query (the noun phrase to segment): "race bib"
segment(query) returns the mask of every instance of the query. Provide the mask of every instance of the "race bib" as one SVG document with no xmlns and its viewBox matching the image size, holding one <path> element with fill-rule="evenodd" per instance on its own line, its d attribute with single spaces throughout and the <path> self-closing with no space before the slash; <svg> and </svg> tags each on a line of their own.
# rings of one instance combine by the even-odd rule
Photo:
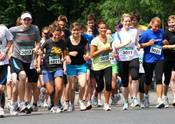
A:
<svg viewBox="0 0 175 124">
<path fill-rule="evenodd" d="M 129 47 L 124 47 L 126 48 L 122 48 L 122 53 L 120 53 L 124 56 L 132 56 L 133 54 L 133 48 Z"/>
<path fill-rule="evenodd" d="M 109 58 L 109 54 L 103 54 L 105 55 L 101 55 L 99 58 L 99 62 L 104 62 L 109 61 L 110 57 Z"/>
<path fill-rule="evenodd" d="M 61 64 L 61 62 L 60 57 L 56 56 L 50 56 L 49 59 L 49 63 L 50 65 L 55 64 Z"/>
<path fill-rule="evenodd" d="M 32 55 L 33 52 L 32 47 L 25 47 L 27 48 L 23 47 L 20 49 L 20 55 L 24 56 L 28 55 Z"/>
<path fill-rule="evenodd" d="M 150 52 L 150 53 L 157 54 L 157 55 L 161 55 L 162 49 L 162 47 L 157 45 L 153 45 L 152 47 L 151 45 Z"/>
</svg>

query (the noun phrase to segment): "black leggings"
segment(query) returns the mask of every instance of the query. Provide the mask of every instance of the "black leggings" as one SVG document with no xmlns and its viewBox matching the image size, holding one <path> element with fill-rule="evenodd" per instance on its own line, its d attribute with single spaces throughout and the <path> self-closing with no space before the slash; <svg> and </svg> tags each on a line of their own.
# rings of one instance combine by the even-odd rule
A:
<svg viewBox="0 0 175 124">
<path fill-rule="evenodd" d="M 173 61 L 168 60 L 164 60 L 164 74 L 165 78 L 164 83 L 165 85 L 169 85 L 171 77 L 172 70 L 173 71 L 175 71 L 175 62 Z"/>
<path fill-rule="evenodd" d="M 104 88 L 104 83 L 106 86 L 106 91 L 111 91 L 112 89 L 111 83 L 112 81 L 112 67 L 108 67 L 104 69 L 99 71 L 94 71 L 95 81 L 96 79 L 97 85 L 96 90 L 99 94 L 100 91 L 101 93 Z M 104 82 L 105 79 L 105 84 Z"/>
<path fill-rule="evenodd" d="M 122 82 L 122 86 L 124 87 L 128 87 L 129 77 L 129 73 L 131 76 L 133 81 L 134 80 L 138 80 L 139 76 L 139 59 L 137 58 L 135 59 L 134 59 L 130 61 L 118 61 L 118 64 L 119 74 L 121 78 Z"/>
<path fill-rule="evenodd" d="M 148 85 L 150 85 L 152 83 L 153 71 L 155 71 L 155 76 L 156 84 L 162 84 L 162 80 L 163 70 L 163 61 L 158 61 L 160 62 L 152 63 L 143 63 L 144 71 L 145 69 L 146 82 L 144 82 Z"/>
<path fill-rule="evenodd" d="M 146 78 L 145 77 L 145 73 L 139 73 L 139 91 L 140 93 L 144 93 L 144 85 Z"/>
</svg>

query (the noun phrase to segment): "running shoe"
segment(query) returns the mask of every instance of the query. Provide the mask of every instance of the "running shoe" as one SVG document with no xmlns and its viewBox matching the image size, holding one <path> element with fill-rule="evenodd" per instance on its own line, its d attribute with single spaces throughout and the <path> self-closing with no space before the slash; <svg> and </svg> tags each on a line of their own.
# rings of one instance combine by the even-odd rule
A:
<svg viewBox="0 0 175 124">
<path fill-rule="evenodd" d="M 106 111 L 111 111 L 111 109 L 109 105 L 110 104 L 104 103 L 104 105 L 103 109 Z"/>
</svg>

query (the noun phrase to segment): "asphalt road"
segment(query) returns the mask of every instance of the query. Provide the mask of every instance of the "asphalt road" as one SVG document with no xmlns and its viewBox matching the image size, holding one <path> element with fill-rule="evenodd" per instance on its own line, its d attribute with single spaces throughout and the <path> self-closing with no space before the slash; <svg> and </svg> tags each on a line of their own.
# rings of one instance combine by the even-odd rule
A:
<svg viewBox="0 0 175 124">
<path fill-rule="evenodd" d="M 0 124 L 174 124 L 175 122 L 175 109 L 171 106 L 168 108 L 159 109 L 155 108 L 156 102 L 155 104 L 156 98 L 156 96 L 154 92 L 150 94 L 150 100 L 151 104 L 150 108 L 146 109 L 134 108 L 135 109 L 131 108 L 129 110 L 125 111 L 122 110 L 122 101 L 119 102 L 119 105 L 115 106 L 112 106 L 112 110 L 109 112 L 104 111 L 102 108 L 94 108 L 88 111 L 83 111 L 85 112 L 79 111 L 79 109 L 77 105 L 75 111 L 71 112 L 64 112 L 56 114 L 53 114 L 43 109 L 40 109 L 39 112 L 33 112 L 31 115 L 21 114 L 17 116 L 10 116 L 8 112 L 5 117 L 6 118 L 0 118 Z M 169 94 L 170 101 L 172 101 L 172 96 L 173 95 Z"/>
</svg>

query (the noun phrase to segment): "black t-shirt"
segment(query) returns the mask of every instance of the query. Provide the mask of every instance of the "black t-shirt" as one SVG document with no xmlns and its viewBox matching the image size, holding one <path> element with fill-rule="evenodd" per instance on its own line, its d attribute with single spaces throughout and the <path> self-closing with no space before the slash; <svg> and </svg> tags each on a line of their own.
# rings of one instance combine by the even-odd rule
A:
<svg viewBox="0 0 175 124">
<path fill-rule="evenodd" d="M 164 53 L 165 59 L 167 59 L 173 61 L 175 61 L 175 49 L 166 49 L 165 51 L 164 49 Z M 165 30 L 166 34 L 166 38 L 168 41 L 170 45 L 171 45 L 175 44 L 175 32 L 171 32 L 167 29 Z"/>
<path fill-rule="evenodd" d="M 64 40 L 60 40 L 56 42 L 51 40 L 52 39 L 47 40 L 42 46 L 42 47 L 44 50 L 44 62 L 43 64 L 44 68 L 45 68 L 50 71 L 54 71 L 59 68 L 63 68 L 63 62 L 62 64 L 63 54 L 64 50 L 66 50 L 66 46 Z"/>
<path fill-rule="evenodd" d="M 70 56 L 71 60 L 71 64 L 74 65 L 80 65 L 86 63 L 86 62 L 83 57 L 85 53 L 86 49 L 85 51 L 85 46 L 87 45 L 88 41 L 86 40 L 81 36 L 81 39 L 79 44 L 77 45 L 73 45 L 70 40 L 70 38 L 66 41 L 67 47 L 68 52 L 75 51 L 79 52 L 78 53 L 77 56 Z"/>
</svg>

